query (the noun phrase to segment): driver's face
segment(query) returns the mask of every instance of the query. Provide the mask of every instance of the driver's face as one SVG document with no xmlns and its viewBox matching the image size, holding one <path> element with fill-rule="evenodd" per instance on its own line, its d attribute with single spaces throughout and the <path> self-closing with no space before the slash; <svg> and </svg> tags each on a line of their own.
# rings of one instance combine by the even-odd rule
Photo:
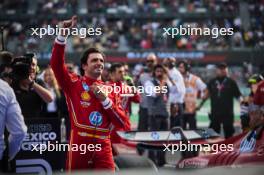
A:
<svg viewBox="0 0 264 175">
<path fill-rule="evenodd" d="M 87 61 L 87 64 L 85 64 L 83 65 L 83 69 L 86 75 L 91 75 L 93 77 L 97 77 L 102 75 L 104 68 L 104 59 L 102 54 L 98 53 L 93 53 L 89 54 Z"/>
</svg>

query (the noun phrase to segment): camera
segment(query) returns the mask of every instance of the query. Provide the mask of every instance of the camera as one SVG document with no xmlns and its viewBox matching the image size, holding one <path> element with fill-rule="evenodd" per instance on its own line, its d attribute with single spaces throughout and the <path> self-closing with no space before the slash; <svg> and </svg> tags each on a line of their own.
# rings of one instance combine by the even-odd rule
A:
<svg viewBox="0 0 264 175">
<path fill-rule="evenodd" d="M 20 80 L 26 79 L 28 78 L 30 73 L 30 69 L 33 59 L 35 56 L 35 54 L 33 53 L 29 53 L 22 56 L 18 57 L 15 58 L 11 65 L 12 69 L 12 75 L 13 79 Z"/>
</svg>

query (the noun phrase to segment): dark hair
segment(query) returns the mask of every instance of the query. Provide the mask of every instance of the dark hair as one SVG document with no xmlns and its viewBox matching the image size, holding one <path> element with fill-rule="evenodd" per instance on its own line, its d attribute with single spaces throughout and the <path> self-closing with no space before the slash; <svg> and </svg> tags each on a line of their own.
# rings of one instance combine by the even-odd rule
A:
<svg viewBox="0 0 264 175">
<path fill-rule="evenodd" d="M 88 58 L 90 54 L 95 53 L 100 53 L 103 57 L 104 59 L 105 57 L 106 56 L 102 53 L 104 52 L 102 52 L 98 49 L 94 47 L 90 48 L 88 48 L 83 54 L 81 58 L 81 64 L 80 69 L 81 75 L 84 75 L 84 72 L 82 68 L 82 65 L 87 63 Z"/>
<path fill-rule="evenodd" d="M 11 67 L 11 64 L 13 60 L 13 54 L 11 52 L 5 51 L 1 51 L 0 54 L 0 73 L 2 73 L 6 67 Z"/>
<path fill-rule="evenodd" d="M 178 68 L 179 66 L 179 65 L 183 64 L 185 69 L 185 71 L 190 71 L 191 67 L 191 66 L 188 62 L 184 60 L 180 60 L 178 63 Z"/>
<path fill-rule="evenodd" d="M 5 51 L 1 51 L 0 54 L 0 65 L 4 64 L 5 65 L 10 65 L 13 59 L 13 54 L 11 52 Z"/>
<path fill-rule="evenodd" d="M 158 64 L 154 66 L 152 74 L 154 78 L 155 76 L 155 71 L 160 68 L 164 71 L 165 74 L 165 69 L 163 65 L 159 64 Z"/>
<path fill-rule="evenodd" d="M 217 68 L 220 69 L 224 69 L 228 67 L 228 65 L 227 64 L 223 62 L 224 63 L 221 63 L 217 64 Z"/>
<path fill-rule="evenodd" d="M 123 64 L 119 63 L 116 63 L 112 64 L 109 70 L 110 73 L 113 73 L 114 72 L 119 68 L 123 67 Z"/>
</svg>

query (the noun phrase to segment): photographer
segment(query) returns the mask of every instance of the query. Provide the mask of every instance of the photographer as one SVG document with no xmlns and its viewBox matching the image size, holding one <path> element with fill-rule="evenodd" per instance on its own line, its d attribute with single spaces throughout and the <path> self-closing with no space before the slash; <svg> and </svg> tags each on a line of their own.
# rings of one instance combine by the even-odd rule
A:
<svg viewBox="0 0 264 175">
<path fill-rule="evenodd" d="M 36 79 L 37 67 L 37 60 L 34 54 L 26 54 L 26 55 L 14 59 L 12 66 L 13 70 L 12 71 L 13 79 L 12 86 L 15 92 L 17 99 L 22 110 L 22 114 L 23 114 L 25 118 L 36 118 L 40 117 L 40 114 L 46 102 L 47 103 L 52 102 L 53 98 L 50 92 L 45 88 L 44 89 L 44 85 L 43 81 Z"/>
</svg>

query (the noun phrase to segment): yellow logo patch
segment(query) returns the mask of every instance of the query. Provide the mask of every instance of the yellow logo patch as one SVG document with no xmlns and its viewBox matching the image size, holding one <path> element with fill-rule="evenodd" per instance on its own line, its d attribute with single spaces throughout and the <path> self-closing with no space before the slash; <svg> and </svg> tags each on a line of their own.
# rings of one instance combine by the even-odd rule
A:
<svg viewBox="0 0 264 175">
<path fill-rule="evenodd" d="M 89 101 L 91 97 L 90 96 L 88 92 L 82 92 L 81 95 L 81 99 L 84 101 Z"/>
</svg>

